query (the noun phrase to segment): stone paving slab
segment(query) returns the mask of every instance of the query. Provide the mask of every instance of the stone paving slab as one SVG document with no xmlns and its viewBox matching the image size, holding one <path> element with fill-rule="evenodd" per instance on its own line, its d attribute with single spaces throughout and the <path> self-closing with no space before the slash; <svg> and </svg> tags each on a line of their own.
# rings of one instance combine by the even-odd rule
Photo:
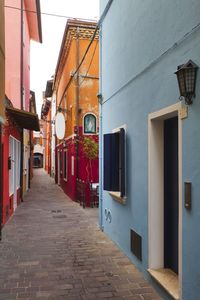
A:
<svg viewBox="0 0 200 300">
<path fill-rule="evenodd" d="M 49 299 L 53 300 L 66 299 L 72 300 L 113 299 L 142 300 L 157 300 L 161 299 L 129 260 L 106 236 L 98 227 L 98 208 L 81 208 L 78 203 L 71 201 L 46 173 L 42 169 L 36 170 L 31 189 L 26 195 L 24 201 L 17 209 L 14 215 L 4 227 L 2 243 L 0 241 L 0 300 L 21 299 Z"/>
</svg>

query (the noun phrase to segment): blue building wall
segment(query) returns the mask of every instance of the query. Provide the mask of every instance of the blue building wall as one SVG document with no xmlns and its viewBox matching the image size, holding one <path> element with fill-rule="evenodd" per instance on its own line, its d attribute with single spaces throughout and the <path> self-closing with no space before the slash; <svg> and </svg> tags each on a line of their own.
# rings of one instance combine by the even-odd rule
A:
<svg viewBox="0 0 200 300">
<path fill-rule="evenodd" d="M 185 63 L 191 58 L 200 67 L 200 5 L 199 0 L 161 0 L 157 1 L 153 0 L 144 1 L 138 0 L 114 0 L 103 22 L 101 29 L 101 92 L 103 97 L 102 112 L 102 122 L 101 133 L 105 134 L 126 123 L 126 154 L 127 168 L 126 173 L 127 201 L 126 205 L 122 205 L 112 199 L 108 192 L 102 191 L 102 203 L 100 217 L 104 230 L 108 235 L 147 276 L 148 260 L 148 114 L 154 112 L 178 102 L 179 98 L 179 92 L 175 72 L 178 65 Z M 192 210 L 188 212 L 183 208 L 182 265 L 183 269 L 182 286 L 182 299 L 187 300 L 199 299 L 200 291 L 200 197 L 200 140 L 199 136 L 200 128 L 200 72 L 197 77 L 196 96 L 192 105 L 188 109 L 188 117 L 183 122 L 183 143 L 182 148 L 183 154 L 182 165 L 183 163 L 182 181 L 192 181 Z M 133 229 L 142 236 L 142 253 L 143 259 L 141 263 L 130 251 L 130 229 Z M 105 209 L 110 210 L 112 218 L 110 224 L 105 215 Z M 101 11 L 102 13 L 108 0 L 101 0 Z M 163 294 L 164 298 L 168 299 L 167 295 Z"/>
</svg>

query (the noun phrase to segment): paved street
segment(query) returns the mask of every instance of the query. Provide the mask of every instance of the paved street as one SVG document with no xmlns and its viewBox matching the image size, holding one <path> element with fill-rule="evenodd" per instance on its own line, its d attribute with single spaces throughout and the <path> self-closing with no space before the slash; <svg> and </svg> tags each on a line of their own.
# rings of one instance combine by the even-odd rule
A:
<svg viewBox="0 0 200 300">
<path fill-rule="evenodd" d="M 31 189 L 27 194 L 23 202 L 17 209 L 15 214 L 3 229 L 3 239 L 0 245 L 0 298 L 5 300 L 14 299 L 113 299 L 156 300 L 160 299 L 149 284 L 144 280 L 142 276 L 116 246 L 98 228 L 98 210 L 93 208 L 84 209 L 74 202 L 67 198 L 60 188 L 41 170 L 36 170 Z"/>
</svg>

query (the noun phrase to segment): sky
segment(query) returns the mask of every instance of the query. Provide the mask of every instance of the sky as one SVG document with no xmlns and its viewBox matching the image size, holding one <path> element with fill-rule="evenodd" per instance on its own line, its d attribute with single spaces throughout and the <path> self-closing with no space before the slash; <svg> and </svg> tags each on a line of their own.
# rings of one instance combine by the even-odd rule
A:
<svg viewBox="0 0 200 300">
<path fill-rule="evenodd" d="M 43 100 L 42 97 L 42 93 L 46 88 L 46 81 L 52 78 L 50 77 L 54 74 L 56 66 L 62 39 L 66 24 L 67 18 L 50 16 L 43 14 L 41 14 L 42 26 L 42 31 L 43 43 L 41 44 L 37 43 L 33 41 L 31 43 L 30 59 L 31 81 L 31 90 L 35 91 L 36 98 L 37 112 L 40 118 L 41 105 Z M 98 20 L 99 16 L 99 0 L 40 0 L 41 13 L 46 13 L 60 15 L 75 18 L 80 18 L 87 19 Z"/>
</svg>

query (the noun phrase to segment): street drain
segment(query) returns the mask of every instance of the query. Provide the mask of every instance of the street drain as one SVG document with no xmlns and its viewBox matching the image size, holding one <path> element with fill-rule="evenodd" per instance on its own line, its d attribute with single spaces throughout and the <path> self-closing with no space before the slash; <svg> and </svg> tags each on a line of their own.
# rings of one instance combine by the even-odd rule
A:
<svg viewBox="0 0 200 300">
<path fill-rule="evenodd" d="M 66 218 L 66 215 L 54 215 L 53 218 Z"/>
<path fill-rule="evenodd" d="M 109 277 L 113 277 L 115 275 L 111 272 L 105 272 L 105 275 Z"/>
</svg>

